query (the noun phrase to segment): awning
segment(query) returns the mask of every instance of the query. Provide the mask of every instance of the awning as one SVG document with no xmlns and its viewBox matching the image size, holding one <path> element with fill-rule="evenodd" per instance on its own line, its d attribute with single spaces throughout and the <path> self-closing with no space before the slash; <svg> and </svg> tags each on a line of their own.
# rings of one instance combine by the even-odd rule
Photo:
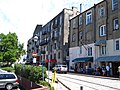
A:
<svg viewBox="0 0 120 90">
<path fill-rule="evenodd" d="M 50 62 L 52 63 L 56 63 L 58 61 L 55 59 L 51 59 Z M 44 61 L 47 63 L 50 61 L 47 59 Z"/>
<path fill-rule="evenodd" d="M 82 58 L 77 58 L 71 61 L 74 62 L 93 62 L 93 57 L 84 57 Z"/>
<path fill-rule="evenodd" d="M 100 57 L 96 59 L 96 61 L 103 62 L 104 61 L 108 61 L 106 62 L 111 61 L 120 61 L 120 56 L 106 56 L 104 57 Z"/>
<path fill-rule="evenodd" d="M 106 45 L 106 40 L 98 40 L 100 41 L 96 41 L 95 46 L 104 45 Z"/>
</svg>

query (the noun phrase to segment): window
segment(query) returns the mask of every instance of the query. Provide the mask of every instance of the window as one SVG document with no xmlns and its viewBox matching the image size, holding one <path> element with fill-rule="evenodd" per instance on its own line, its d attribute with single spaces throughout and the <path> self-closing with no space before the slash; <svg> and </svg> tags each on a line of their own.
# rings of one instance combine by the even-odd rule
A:
<svg viewBox="0 0 120 90">
<path fill-rule="evenodd" d="M 101 7 L 99 13 L 101 17 L 105 15 L 105 10 L 103 6 L 102 9 Z"/>
<path fill-rule="evenodd" d="M 117 10 L 118 8 L 118 0 L 112 0 L 112 10 Z"/>
<path fill-rule="evenodd" d="M 82 47 L 80 45 L 80 54 L 82 54 Z"/>
<path fill-rule="evenodd" d="M 60 17 L 60 25 L 62 25 L 62 14 Z"/>
<path fill-rule="evenodd" d="M 86 25 L 92 23 L 92 12 L 90 11 L 86 13 Z"/>
<path fill-rule="evenodd" d="M 118 19 L 114 19 L 113 24 L 114 24 L 113 28 L 114 26 L 114 30 L 118 30 L 119 24 Z"/>
<path fill-rule="evenodd" d="M 60 52 L 58 52 L 58 59 L 60 59 Z"/>
<path fill-rule="evenodd" d="M 75 32 L 72 36 L 72 41 L 74 42 L 76 39 Z"/>
<path fill-rule="evenodd" d="M 76 28 L 76 22 L 74 18 L 73 21 L 73 28 Z"/>
<path fill-rule="evenodd" d="M 54 43 L 54 49 L 56 49 L 56 43 Z"/>
<path fill-rule="evenodd" d="M 56 17 L 55 24 L 57 24 L 57 19 Z"/>
<path fill-rule="evenodd" d="M 79 40 L 81 40 L 83 35 L 82 36 L 82 32 L 79 32 Z"/>
<path fill-rule="evenodd" d="M 106 53 L 106 46 L 101 46 L 101 55 L 105 55 Z"/>
<path fill-rule="evenodd" d="M 99 31 L 100 29 L 99 33 L 100 31 L 100 36 L 105 36 L 106 34 L 106 25 L 101 25 Z"/>
<path fill-rule="evenodd" d="M 52 31 L 53 23 L 53 22 L 51 22 L 51 29 Z"/>
<path fill-rule="evenodd" d="M 62 27 L 60 27 L 59 30 L 59 36 L 61 36 L 62 31 Z"/>
<path fill-rule="evenodd" d="M 79 18 L 79 25 L 82 25 L 82 15 L 80 15 Z"/>
<path fill-rule="evenodd" d="M 92 56 L 92 47 L 89 47 L 88 50 L 88 56 Z"/>
<path fill-rule="evenodd" d="M 56 59 L 56 54 L 54 54 L 54 59 Z"/>
<path fill-rule="evenodd" d="M 48 55 L 46 55 L 46 59 L 48 59 Z"/>
<path fill-rule="evenodd" d="M 115 43 L 115 50 L 119 50 L 119 40 L 116 40 Z"/>
</svg>

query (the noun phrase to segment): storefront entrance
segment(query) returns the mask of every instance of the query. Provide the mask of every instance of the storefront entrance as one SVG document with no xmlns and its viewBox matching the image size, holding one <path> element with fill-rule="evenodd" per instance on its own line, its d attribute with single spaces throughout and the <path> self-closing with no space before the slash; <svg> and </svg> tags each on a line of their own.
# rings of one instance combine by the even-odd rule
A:
<svg viewBox="0 0 120 90">
<path fill-rule="evenodd" d="M 120 67 L 120 62 L 113 62 L 112 64 L 113 68 L 112 69 L 113 75 L 114 77 L 118 77 L 119 76 L 118 69 L 119 65 Z"/>
</svg>

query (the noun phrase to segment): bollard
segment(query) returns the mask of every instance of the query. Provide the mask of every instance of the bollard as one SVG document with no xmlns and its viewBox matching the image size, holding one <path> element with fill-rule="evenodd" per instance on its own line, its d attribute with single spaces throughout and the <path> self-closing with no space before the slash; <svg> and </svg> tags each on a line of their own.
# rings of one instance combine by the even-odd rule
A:
<svg viewBox="0 0 120 90">
<path fill-rule="evenodd" d="M 80 90 L 83 90 L 83 86 L 80 86 Z"/>
</svg>

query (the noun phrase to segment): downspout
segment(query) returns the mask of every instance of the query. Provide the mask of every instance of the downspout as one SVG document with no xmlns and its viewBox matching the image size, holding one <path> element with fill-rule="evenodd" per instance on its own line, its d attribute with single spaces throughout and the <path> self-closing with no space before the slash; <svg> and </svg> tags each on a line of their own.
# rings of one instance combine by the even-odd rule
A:
<svg viewBox="0 0 120 90">
<path fill-rule="evenodd" d="M 94 3 L 94 44 L 96 41 L 96 5 Z M 95 50 L 95 57 L 93 61 L 95 61 L 93 63 L 95 67 L 96 64 L 96 56 L 97 52 L 96 49 L 97 51 L 96 46 L 94 46 Z"/>
</svg>

